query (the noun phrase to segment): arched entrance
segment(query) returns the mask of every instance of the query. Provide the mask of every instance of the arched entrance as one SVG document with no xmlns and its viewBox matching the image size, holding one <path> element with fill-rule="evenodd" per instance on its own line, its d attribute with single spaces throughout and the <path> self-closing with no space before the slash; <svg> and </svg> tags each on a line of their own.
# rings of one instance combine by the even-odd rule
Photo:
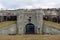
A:
<svg viewBox="0 0 60 40">
<path fill-rule="evenodd" d="M 29 22 L 26 26 L 26 34 L 34 34 L 35 32 L 35 28 L 34 24 L 30 23 Z"/>
</svg>

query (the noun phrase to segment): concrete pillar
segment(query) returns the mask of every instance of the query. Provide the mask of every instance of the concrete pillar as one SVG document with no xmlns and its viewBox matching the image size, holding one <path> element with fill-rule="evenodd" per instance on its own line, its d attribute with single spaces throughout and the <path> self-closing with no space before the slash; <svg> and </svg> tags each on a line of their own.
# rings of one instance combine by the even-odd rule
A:
<svg viewBox="0 0 60 40">
<path fill-rule="evenodd" d="M 1 22 L 3 22 L 3 16 L 1 16 Z"/>
<path fill-rule="evenodd" d="M 1 15 L 0 17 L 0 23 L 1 21 Z"/>
<path fill-rule="evenodd" d="M 37 26 L 37 32 L 38 34 L 42 34 L 43 28 L 43 15 L 42 14 L 38 14 L 37 12 L 37 24 L 38 28 Z"/>
<path fill-rule="evenodd" d="M 24 22 L 24 15 L 22 14 L 20 15 L 18 15 L 17 18 L 17 26 L 18 34 L 24 34 L 24 30 L 23 32 L 24 28 L 24 25 L 25 27 Z"/>
</svg>

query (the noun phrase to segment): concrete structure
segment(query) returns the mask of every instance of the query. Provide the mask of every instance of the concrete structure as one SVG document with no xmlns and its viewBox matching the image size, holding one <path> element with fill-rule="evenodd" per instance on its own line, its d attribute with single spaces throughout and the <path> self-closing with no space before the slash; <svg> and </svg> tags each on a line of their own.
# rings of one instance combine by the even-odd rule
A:
<svg viewBox="0 0 60 40">
<path fill-rule="evenodd" d="M 42 13 L 42 10 L 37 11 L 35 10 L 35 11 L 24 10 L 24 12 L 22 10 L 18 10 L 18 11 L 11 12 L 11 11 L 10 12 L 9 11 L 3 10 L 3 11 L 1 11 L 1 13 L 0 13 L 1 15 L 0 15 L 3 22 L 3 18 L 2 18 L 3 16 L 12 16 L 13 15 L 14 16 L 14 15 L 17 16 L 17 23 L 16 23 L 16 27 L 15 27 L 17 29 L 17 32 L 18 34 L 25 34 L 25 33 L 28 33 L 26 31 L 30 32 L 26 28 L 27 28 L 26 25 L 29 24 L 28 26 L 30 26 L 31 28 L 28 27 L 31 31 L 34 32 L 35 35 L 37 33 L 37 34 L 42 34 L 42 26 L 43 26 L 43 13 Z M 30 25 L 30 24 L 33 24 L 33 25 Z M 34 28 L 33 30 L 32 27 Z M 5 32 L 3 34 L 5 34 Z M 14 28 L 13 28 L 14 31 Z M 12 32 L 11 32 L 12 35 Z M 39 21 L 41 21 L 39 22 Z M 15 32 L 13 34 L 15 33 Z M 10 13 L 10 14 L 9 14 Z M 30 21 L 29 21 L 30 20 Z M 33 26 L 34 25 L 34 26 Z M 32 26 L 32 27 L 31 26 Z M 15 31 L 16 31 L 16 30 Z M 7 32 L 7 31 L 6 31 Z M 10 32 L 10 31 L 9 31 Z M 9 33 L 8 33 L 9 34 Z"/>
<path fill-rule="evenodd" d="M 42 34 L 42 30 L 43 22 L 43 18 L 42 11 L 38 11 L 32 12 L 34 11 L 30 12 L 27 11 L 27 12 L 20 13 L 20 11 L 18 16 L 17 14 L 17 26 L 19 30 L 18 29 L 19 32 L 17 33 L 21 34 L 25 34 L 26 30 L 26 25 L 30 22 L 28 20 L 31 16 L 31 23 L 35 25 L 35 33 L 37 33 Z"/>
<path fill-rule="evenodd" d="M 4 35 L 9 34 L 30 34 L 28 33 L 37 34 L 46 34 L 44 33 L 49 34 L 60 34 L 60 30 L 56 29 L 55 29 L 52 27 L 47 26 L 49 25 L 43 24 L 43 15 L 46 15 L 47 12 L 49 16 L 50 11 L 47 11 L 45 14 L 45 11 L 41 9 L 35 9 L 29 10 L 23 9 L 19 9 L 17 10 L 1 10 L 0 13 L 0 17 L 1 15 L 0 20 L 1 22 L 3 20 L 3 16 L 15 16 L 13 15 L 17 16 L 17 19 L 16 24 L 11 25 L 10 27 L 4 28 L 0 30 L 0 34 L 6 34 Z M 56 11 L 53 11 L 52 14 L 53 16 L 53 13 Z M 56 16 L 57 11 L 55 14 Z M 9 13 L 10 13 L 10 14 L 9 15 Z M 51 30 L 50 31 L 50 29 L 51 29 Z M 56 30 L 56 31 L 55 32 L 55 30 Z"/>
</svg>

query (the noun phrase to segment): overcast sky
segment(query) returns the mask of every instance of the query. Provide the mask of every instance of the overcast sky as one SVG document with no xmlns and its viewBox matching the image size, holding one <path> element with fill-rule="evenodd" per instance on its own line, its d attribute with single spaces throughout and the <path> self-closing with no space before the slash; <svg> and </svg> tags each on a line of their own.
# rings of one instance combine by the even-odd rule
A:
<svg viewBox="0 0 60 40">
<path fill-rule="evenodd" d="M 0 0 L 0 10 L 2 8 L 7 9 L 11 9 L 24 8 L 29 8 L 27 9 L 36 8 L 59 8 L 60 6 L 60 0 Z"/>
</svg>

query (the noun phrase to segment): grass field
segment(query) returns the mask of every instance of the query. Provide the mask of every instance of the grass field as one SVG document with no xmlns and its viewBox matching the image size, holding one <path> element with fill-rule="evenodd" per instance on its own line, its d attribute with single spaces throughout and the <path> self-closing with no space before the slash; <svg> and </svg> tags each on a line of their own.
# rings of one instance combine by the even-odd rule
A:
<svg viewBox="0 0 60 40">
<path fill-rule="evenodd" d="M 16 23 L 16 21 L 8 21 L 4 22 L 1 22 L 0 24 L 0 28 L 3 28 L 11 25 Z"/>
<path fill-rule="evenodd" d="M 44 19 L 44 24 L 46 24 L 50 26 L 54 27 L 58 29 L 60 29 L 60 24 L 53 22 L 49 21 L 45 21 Z"/>
<path fill-rule="evenodd" d="M 14 36 L 10 35 L 12 36 L 6 35 L 2 35 L 1 37 L 0 35 L 0 40 L 60 40 L 60 35 L 12 35 Z"/>
</svg>

